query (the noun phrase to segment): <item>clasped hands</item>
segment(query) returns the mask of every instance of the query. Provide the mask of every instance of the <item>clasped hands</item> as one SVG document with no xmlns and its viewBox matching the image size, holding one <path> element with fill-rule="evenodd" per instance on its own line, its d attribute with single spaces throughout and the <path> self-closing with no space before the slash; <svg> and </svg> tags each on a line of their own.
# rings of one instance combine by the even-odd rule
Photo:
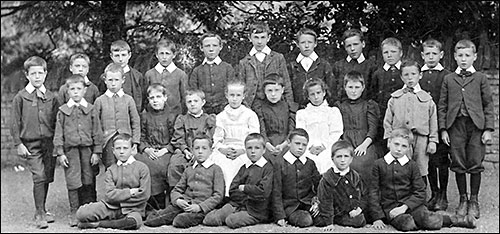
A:
<svg viewBox="0 0 500 234">
<path fill-rule="evenodd" d="M 183 199 L 177 199 L 176 202 L 177 206 L 178 206 L 186 212 L 194 213 L 198 213 L 202 211 L 200 206 L 197 204 L 192 204 L 189 202 Z"/>
<path fill-rule="evenodd" d="M 233 147 L 228 147 L 224 148 L 219 148 L 219 152 L 220 152 L 226 156 L 228 158 L 232 160 L 236 159 L 239 156 L 245 153 L 245 150 L 243 149 L 237 149 Z"/>
</svg>

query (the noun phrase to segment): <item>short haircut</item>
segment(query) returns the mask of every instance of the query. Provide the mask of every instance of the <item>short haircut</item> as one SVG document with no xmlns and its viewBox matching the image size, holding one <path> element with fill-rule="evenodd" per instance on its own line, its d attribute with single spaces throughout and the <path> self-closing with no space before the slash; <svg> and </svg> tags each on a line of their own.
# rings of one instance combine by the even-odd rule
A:
<svg viewBox="0 0 500 234">
<path fill-rule="evenodd" d="M 250 25 L 249 31 L 249 35 L 254 34 L 262 33 L 266 33 L 270 34 L 271 32 L 271 31 L 267 23 L 263 21 L 257 21 Z"/>
<path fill-rule="evenodd" d="M 84 87 L 86 87 L 85 80 L 83 76 L 79 74 L 74 74 L 72 75 L 66 79 L 65 85 L 68 89 L 70 84 L 78 83 L 82 83 Z"/>
<path fill-rule="evenodd" d="M 325 95 L 325 100 L 329 93 L 329 90 L 327 85 L 322 79 L 318 78 L 311 78 L 307 80 L 306 80 L 303 86 L 303 91 L 306 98 L 309 96 L 308 89 L 311 87 L 318 85 L 324 90 L 327 95 Z"/>
<path fill-rule="evenodd" d="M 414 137 L 412 131 L 406 128 L 397 128 L 392 131 L 388 139 L 401 138 L 407 139 L 410 145 L 413 145 L 413 141 Z"/>
<path fill-rule="evenodd" d="M 26 74 L 32 66 L 42 66 L 46 72 L 47 70 L 47 65 L 46 61 L 42 58 L 38 56 L 30 56 L 24 63 L 24 67 Z"/>
<path fill-rule="evenodd" d="M 402 45 L 400 41 L 401 40 L 397 40 L 399 39 L 392 37 L 391 37 L 384 39 L 381 43 L 381 50 L 384 45 L 391 45 L 397 47 L 401 52 L 402 50 Z"/>
<path fill-rule="evenodd" d="M 259 133 L 251 133 L 248 135 L 247 136 L 244 141 L 246 147 L 247 142 L 251 140 L 259 140 L 264 147 L 265 147 L 266 143 L 266 141 L 264 137 L 264 136 Z"/>
<path fill-rule="evenodd" d="M 222 47 L 224 43 L 221 37 L 217 34 L 210 32 L 206 32 L 208 33 L 205 33 L 201 36 L 200 41 L 200 46 L 203 46 L 203 43 L 204 39 L 208 38 L 213 37 L 217 38 L 219 41 L 219 45 Z"/>
<path fill-rule="evenodd" d="M 442 51 L 442 43 L 439 41 L 435 39 L 430 38 L 430 39 L 425 40 L 422 44 L 422 51 L 425 47 L 429 48 L 434 48 L 434 47 L 441 51 Z"/>
<path fill-rule="evenodd" d="M 212 147 L 213 143 L 211 137 L 204 133 L 199 133 L 195 135 L 192 141 L 192 147 L 194 147 L 194 144 L 196 140 L 207 140 L 209 143 L 210 148 Z"/>
<path fill-rule="evenodd" d="M 404 67 L 408 67 L 415 66 L 418 70 L 420 73 L 421 65 L 416 61 L 411 59 L 407 59 L 403 61 L 401 65 L 401 71 Z"/>
<path fill-rule="evenodd" d="M 155 50 L 155 53 L 158 53 L 159 49 L 162 48 L 169 48 L 172 52 L 172 53 L 176 54 L 177 53 L 177 49 L 176 42 L 175 44 L 172 40 L 165 38 L 166 39 L 162 39 L 157 42 Z"/>
<path fill-rule="evenodd" d="M 129 45 L 126 41 L 122 40 L 117 40 L 113 42 L 112 43 L 110 47 L 110 52 L 115 52 L 126 51 L 131 52 L 131 49 Z"/>
<path fill-rule="evenodd" d="M 76 54 L 71 55 L 70 60 L 70 66 L 73 65 L 74 61 L 77 59 L 83 59 L 88 63 L 86 64 L 90 64 L 90 60 L 89 56 L 85 55 L 87 54 L 80 53 L 76 53 Z"/>
<path fill-rule="evenodd" d="M 315 41 L 316 41 L 317 37 L 317 33 L 313 30 L 309 28 L 304 28 L 306 27 L 302 28 L 296 33 L 296 41 L 298 42 L 301 35 L 309 35 L 313 36 Z"/>
<path fill-rule="evenodd" d="M 263 82 L 263 89 L 265 89 L 266 85 L 271 84 L 277 84 L 283 86 L 284 86 L 283 81 L 283 79 L 279 74 L 275 73 L 269 73 L 265 78 Z"/>
<path fill-rule="evenodd" d="M 288 138 L 290 141 L 296 136 L 300 136 L 305 137 L 309 142 L 309 135 L 305 129 L 301 128 L 297 128 L 291 131 L 290 132 Z"/>
<path fill-rule="evenodd" d="M 354 29 L 349 29 L 345 31 L 344 32 L 342 36 L 342 42 L 345 42 L 345 40 L 351 37 L 358 36 L 360 39 L 360 41 L 364 41 L 364 39 L 363 32 L 361 30 L 352 28 Z"/>
<path fill-rule="evenodd" d="M 229 92 L 228 91 L 228 87 L 231 85 L 239 85 L 244 87 L 244 94 L 246 91 L 246 85 L 244 81 L 240 79 L 232 79 L 228 81 L 225 88 L 225 93 Z"/>
<path fill-rule="evenodd" d="M 108 72 L 116 73 L 120 73 L 123 79 L 124 72 L 122 66 L 119 64 L 113 63 L 111 63 L 107 65 L 104 71 L 105 76 L 104 74 L 103 78 L 105 79 Z"/>
<path fill-rule="evenodd" d="M 337 151 L 341 150 L 342 149 L 348 149 L 350 152 L 350 156 L 353 157 L 354 155 L 354 148 L 351 143 L 345 140 L 339 140 L 333 144 L 331 148 L 331 156 L 333 157 Z"/>
<path fill-rule="evenodd" d="M 132 137 L 130 134 L 126 133 L 118 133 L 117 135 L 113 137 L 112 141 L 113 143 L 113 148 L 114 146 L 116 141 L 120 140 L 127 141 L 129 142 L 131 146 L 133 146 Z"/>
<path fill-rule="evenodd" d="M 458 41 L 456 45 L 455 46 L 454 50 L 455 52 L 459 49 L 472 48 L 474 54 L 475 52 L 476 54 L 476 47 L 474 43 L 470 40 L 465 39 Z"/>
<path fill-rule="evenodd" d="M 197 95 L 203 100 L 205 100 L 205 94 L 203 90 L 199 89 L 187 89 L 185 93 L 185 97 L 187 97 L 189 95 Z"/>
<path fill-rule="evenodd" d="M 351 72 L 346 73 L 346 74 L 344 77 L 344 82 L 343 80 L 344 87 L 346 86 L 349 81 L 354 82 L 360 82 L 364 87 L 365 85 L 365 81 L 363 76 L 362 73 L 359 72 L 354 70 L 349 71 Z"/>
<path fill-rule="evenodd" d="M 167 90 L 164 85 L 163 85 L 160 83 L 154 83 L 150 85 L 149 86 L 147 89 L 147 95 L 149 96 L 152 91 L 157 91 L 161 92 L 164 96 L 167 96 L 168 91 Z"/>
</svg>

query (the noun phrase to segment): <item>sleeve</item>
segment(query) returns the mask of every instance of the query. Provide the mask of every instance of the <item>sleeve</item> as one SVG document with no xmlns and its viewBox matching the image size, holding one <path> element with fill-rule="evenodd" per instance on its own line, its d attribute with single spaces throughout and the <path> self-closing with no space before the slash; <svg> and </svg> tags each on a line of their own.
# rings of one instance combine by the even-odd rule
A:
<svg viewBox="0 0 500 234">
<path fill-rule="evenodd" d="M 333 224 L 334 216 L 334 200 L 332 190 L 333 192 L 334 188 L 331 188 L 328 184 L 325 179 L 321 179 L 319 183 L 318 189 L 319 209 L 318 223 L 315 225 L 321 227 L 327 226 Z"/>
<path fill-rule="evenodd" d="M 266 126 L 263 111 L 262 113 L 262 108 L 259 108 L 255 110 L 256 115 L 257 114 L 259 121 L 260 129 L 260 133 L 264 138 L 266 142 L 270 142 L 270 141 L 267 135 Z M 257 100 L 255 101 L 259 101 L 261 100 Z"/>
<path fill-rule="evenodd" d="M 239 185 L 244 184 L 244 183 L 246 179 L 245 172 L 246 170 L 245 165 L 242 165 L 236 175 L 233 179 L 230 186 L 229 191 L 229 195 L 231 204 L 232 204 L 236 203 L 238 207 L 239 206 L 243 205 L 247 199 L 247 195 L 242 191 L 239 190 Z"/>
<path fill-rule="evenodd" d="M 413 210 L 417 207 L 423 204 L 425 204 L 426 194 L 426 187 L 424 182 L 420 174 L 419 169 L 416 163 L 412 163 L 408 166 L 410 166 L 411 174 L 411 178 L 408 179 L 412 180 L 411 182 L 412 187 L 411 189 L 412 193 L 409 199 L 404 202 L 408 206 L 409 210 Z"/>
<path fill-rule="evenodd" d="M 389 138 L 392 131 L 392 126 L 394 119 L 394 111 L 393 113 L 394 105 L 394 98 L 391 97 L 388 102 L 386 111 L 385 116 L 383 120 L 384 135 L 383 139 L 387 139 Z"/>
<path fill-rule="evenodd" d="M 245 56 L 244 58 L 240 60 L 238 65 L 236 67 L 235 72 L 237 77 L 236 78 L 245 82 L 246 83 L 247 83 L 247 79 L 245 66 L 244 61 L 246 58 Z"/>
<path fill-rule="evenodd" d="M 281 157 L 276 159 L 273 163 L 274 176 L 273 181 L 272 200 L 272 204 L 273 216 L 275 219 L 275 221 L 286 218 L 286 214 L 285 214 L 282 196 L 282 174 L 283 158 Z"/>
<path fill-rule="evenodd" d="M 226 68 L 227 73 L 226 76 L 226 80 L 227 78 L 226 82 L 227 84 L 227 81 L 234 79 L 235 79 L 236 76 L 235 71 L 235 70 L 231 64 L 230 63 L 227 70 Z"/>
<path fill-rule="evenodd" d="M 249 133 L 260 133 L 260 128 L 259 119 L 254 111 L 250 111 L 249 114 L 248 123 Z"/>
<path fill-rule="evenodd" d="M 271 195 L 272 191 L 273 181 L 274 175 L 272 166 L 264 166 L 261 180 L 257 184 L 253 185 L 249 184 L 245 184 L 244 190 L 243 192 L 248 195 L 250 199 L 263 201 L 265 200 Z"/>
<path fill-rule="evenodd" d="M 340 111 L 337 107 L 328 107 L 332 109 L 331 113 L 332 113 L 330 118 L 329 119 L 329 139 L 325 139 L 326 143 L 325 147 L 331 147 L 335 142 L 339 140 L 343 133 L 343 128 L 344 130 L 342 115 Z"/>
<path fill-rule="evenodd" d="M 65 101 L 67 94 L 67 90 L 65 85 L 64 84 L 59 88 L 57 97 L 58 103 L 59 103 L 63 104 L 67 102 Z"/>
<path fill-rule="evenodd" d="M 188 78 L 187 74 L 183 71 L 182 70 L 182 74 L 180 78 L 179 90 L 180 96 L 181 105 L 182 109 L 182 113 L 184 113 L 188 110 L 187 109 L 185 101 L 185 96 L 186 90 L 188 86 L 187 81 L 188 83 Z"/>
<path fill-rule="evenodd" d="M 224 118 L 220 115 L 217 115 L 216 118 L 216 126 L 213 137 L 213 147 L 214 149 L 218 149 L 224 146 L 225 145 L 223 141 L 224 141 L 225 135 L 225 126 L 224 126 L 222 118 Z"/>
<path fill-rule="evenodd" d="M 56 118 L 56 125 L 53 139 L 54 149 L 54 156 L 56 157 L 60 155 L 64 155 L 63 145 L 64 143 L 63 124 L 64 122 L 64 114 L 60 111 L 58 111 Z"/>
<path fill-rule="evenodd" d="M 298 107 L 298 104 L 294 102 L 288 104 L 289 106 L 289 113 L 288 124 L 288 128 L 289 132 L 288 133 L 295 129 L 296 123 L 296 115 Z"/>
<path fill-rule="evenodd" d="M 368 124 L 367 122 L 368 127 L 367 136 L 365 137 L 368 137 L 375 141 L 378 133 L 378 129 L 380 116 L 380 110 L 378 105 L 375 101 L 371 100 L 370 99 L 367 103 L 367 118 Z"/>
<path fill-rule="evenodd" d="M 216 127 L 216 115 L 214 114 L 210 114 L 206 121 L 207 130 L 207 134 L 211 137 L 213 137 Z"/>
<path fill-rule="evenodd" d="M 337 87 L 341 87 L 336 84 L 336 77 L 333 72 L 333 69 L 331 65 L 328 61 L 324 60 L 323 61 L 325 65 L 324 68 L 324 75 L 323 79 L 325 83 L 326 84 L 327 84 L 330 90 L 332 90 L 334 91 L 330 94 L 334 97 L 331 99 L 336 100 L 340 100 L 340 89 L 339 91 Z"/>
<path fill-rule="evenodd" d="M 284 54 L 279 54 L 279 58 L 278 58 L 280 73 L 282 74 L 284 85 L 284 91 L 283 95 L 288 102 L 293 102 L 294 100 L 293 96 L 293 92 L 291 84 L 290 77 L 288 73 L 288 70 L 286 65 L 286 61 L 283 55 Z"/>
<path fill-rule="evenodd" d="M 141 115 L 140 121 L 141 131 L 140 144 L 138 148 L 138 152 L 141 153 L 143 153 L 146 148 L 151 147 L 151 145 L 147 139 L 148 139 L 148 130 L 147 132 L 148 119 L 146 118 L 147 112 L 142 112 Z"/>
<path fill-rule="evenodd" d="M 141 84 L 140 83 L 142 101 L 141 110 L 142 112 L 148 104 L 148 97 L 147 90 L 150 84 L 150 82 L 149 77 L 147 77 L 140 72 L 138 70 L 137 73 L 139 75 Z"/>
<path fill-rule="evenodd" d="M 173 136 L 171 140 L 171 142 L 174 147 L 174 148 L 179 149 L 183 152 L 186 149 L 188 149 L 188 145 L 186 143 L 185 139 L 186 137 L 185 126 L 184 124 L 186 116 L 184 115 L 179 115 L 176 119 L 174 125 L 174 129 Z"/>
<path fill-rule="evenodd" d="M 93 153 L 97 154 L 101 154 L 103 151 L 102 147 L 103 147 L 104 140 L 103 133 L 99 116 L 96 109 L 92 108 L 91 112 L 92 130 L 93 149 Z"/>
<path fill-rule="evenodd" d="M 495 117 L 494 104 L 492 96 L 491 87 L 486 76 L 483 76 L 483 78 L 481 84 L 481 96 L 484 114 L 485 120 L 485 129 L 487 130 L 494 131 L 495 127 Z"/>
<path fill-rule="evenodd" d="M 11 123 L 10 128 L 11 134 L 13 138 L 14 146 L 17 146 L 22 143 L 20 137 L 21 127 L 22 121 L 22 111 L 23 107 L 22 98 L 18 93 L 13 99 L 12 108 Z"/>
<path fill-rule="evenodd" d="M 429 142 L 439 143 L 438 132 L 438 131 L 437 110 L 434 101 L 430 100 L 429 114 L 430 118 L 429 123 Z"/>
<path fill-rule="evenodd" d="M 382 208 L 380 201 L 380 188 L 379 186 L 381 182 L 380 174 L 382 173 L 382 170 L 377 162 L 376 161 L 374 165 L 372 168 L 372 182 L 369 187 L 369 198 L 368 203 L 371 208 L 370 210 L 372 211 L 370 215 L 373 219 L 374 220 L 381 220 L 385 218 L 385 214 Z"/>
<path fill-rule="evenodd" d="M 376 69 L 368 83 L 367 88 L 368 86 L 367 93 L 367 98 L 375 100 L 380 106 L 380 103 L 381 99 L 379 98 L 378 79 L 378 73 Z"/>
<path fill-rule="evenodd" d="M 146 203 L 150 197 L 151 193 L 151 181 L 150 172 L 148 168 L 145 164 L 139 164 L 140 166 L 138 169 L 139 176 L 138 174 L 139 184 L 138 193 L 137 193 L 128 200 L 128 202 L 136 204 L 141 203 Z"/>
<path fill-rule="evenodd" d="M 186 169 L 181 176 L 181 177 L 177 184 L 175 185 L 170 194 L 171 199 L 171 203 L 175 206 L 177 206 L 176 201 L 176 200 L 181 199 L 185 199 L 184 196 L 184 194 L 187 188 L 188 173 L 190 173 L 190 169 L 186 168 Z"/>
<path fill-rule="evenodd" d="M 306 114 L 304 109 L 300 109 L 302 110 L 298 110 L 296 116 L 296 128 L 301 128 L 306 129 Z"/>
<path fill-rule="evenodd" d="M 198 89 L 199 87 L 198 74 L 198 70 L 201 65 L 200 65 L 196 67 L 195 67 L 189 76 L 188 81 L 188 86 L 193 89 Z"/>
<path fill-rule="evenodd" d="M 131 127 L 133 143 L 140 145 L 141 131 L 141 127 L 140 118 L 138 113 L 137 108 L 133 100 L 134 99 L 129 99 L 128 106 L 130 118 Z"/>
<path fill-rule="evenodd" d="M 222 170 L 220 167 L 214 164 L 212 167 L 215 167 L 213 171 L 213 191 L 210 197 L 204 201 L 198 204 L 205 214 L 206 214 L 215 208 L 222 200 L 225 193 L 225 183 L 223 178 L 224 178 Z"/>
<path fill-rule="evenodd" d="M 316 195 L 318 191 L 318 186 L 320 181 L 322 177 L 317 168 L 315 163 L 311 160 L 310 160 L 312 167 L 312 176 L 311 174 L 312 180 L 312 192 L 313 190 Z"/>
<path fill-rule="evenodd" d="M 447 75 L 443 78 L 443 82 L 441 86 L 440 93 L 440 97 L 438 105 L 438 126 L 440 131 L 445 130 L 447 129 L 446 122 L 446 114 L 448 110 L 448 79 L 449 75 Z"/>
<path fill-rule="evenodd" d="M 116 174 L 116 169 L 114 169 L 108 168 L 106 171 L 106 175 L 104 183 L 105 185 L 105 201 L 114 204 L 120 203 L 128 200 L 131 198 L 130 189 L 131 188 L 117 188 L 114 180 L 113 177 L 115 172 Z"/>
</svg>

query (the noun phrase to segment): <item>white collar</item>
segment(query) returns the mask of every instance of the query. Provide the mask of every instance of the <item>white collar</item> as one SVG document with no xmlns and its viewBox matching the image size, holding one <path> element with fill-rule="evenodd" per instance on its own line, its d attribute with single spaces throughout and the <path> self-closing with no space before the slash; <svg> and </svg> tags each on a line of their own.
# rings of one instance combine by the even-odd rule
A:
<svg viewBox="0 0 500 234">
<path fill-rule="evenodd" d="M 208 159 L 207 159 L 202 163 L 201 164 L 202 166 L 206 168 L 208 168 L 215 163 L 212 160 Z M 198 161 L 195 161 L 192 167 L 194 170 L 199 163 L 198 162 Z"/>
<path fill-rule="evenodd" d="M 413 92 L 416 93 L 420 91 L 422 91 L 420 84 L 416 83 L 418 84 L 415 86 L 414 85 Z M 405 85 L 404 83 L 403 89 L 407 87 L 406 83 Z"/>
<path fill-rule="evenodd" d="M 384 157 L 384 159 L 388 165 L 392 163 L 392 162 L 397 159 L 394 156 L 393 157 L 389 151 Z M 397 160 L 400 164 L 400 165 L 404 166 L 405 164 L 409 162 L 409 159 L 406 155 L 399 158 Z"/>
<path fill-rule="evenodd" d="M 159 63 L 157 63 L 155 67 L 153 68 L 159 72 L 157 73 L 160 73 L 161 74 L 165 68 L 166 67 L 164 67 Z"/>
<path fill-rule="evenodd" d="M 127 66 L 123 67 L 123 70 L 124 74 L 130 71 L 131 70 L 129 66 L 130 65 L 125 65 Z"/>
<path fill-rule="evenodd" d="M 161 75 L 163 71 L 165 68 L 170 73 L 174 72 L 177 67 L 176 66 L 174 62 L 171 62 L 167 67 L 163 67 L 159 62 L 155 67 L 155 68 Z"/>
<path fill-rule="evenodd" d="M 115 93 L 112 92 L 111 92 L 108 88 L 104 94 L 109 97 L 112 98 Z M 121 89 L 117 92 L 116 93 L 119 97 L 121 97 L 125 94 L 123 90 L 124 89 Z"/>
<path fill-rule="evenodd" d="M 351 167 L 346 168 L 345 170 L 341 171 L 335 166 L 331 167 L 333 168 L 334 173 L 338 173 L 342 176 L 345 176 L 348 172 L 349 174 L 350 168 Z"/>
<path fill-rule="evenodd" d="M 262 155 L 261 157 L 258 161 L 254 163 L 248 159 L 248 156 L 246 160 L 245 159 L 245 164 L 246 168 L 248 168 L 252 165 L 254 164 L 262 168 L 263 167 L 266 165 L 267 161 Z"/>
<path fill-rule="evenodd" d="M 193 114 L 188 111 L 187 113 L 192 116 L 196 118 L 198 118 L 202 116 L 204 112 L 203 111 L 202 109 L 200 113 L 201 114 L 194 115 L 196 114 Z"/>
<path fill-rule="evenodd" d="M 326 99 L 318 106 L 313 105 L 310 101 L 306 106 L 307 107 L 313 108 L 316 107 L 329 107 L 329 105 Z"/>
<path fill-rule="evenodd" d="M 90 81 L 88 77 L 86 75 L 84 78 L 85 85 L 86 84 L 90 83 Z"/>
<path fill-rule="evenodd" d="M 385 71 L 388 71 L 390 68 L 392 66 L 386 63 L 384 63 L 383 68 Z M 400 67 L 402 63 L 401 60 L 397 62 L 394 66 L 399 70 L 400 70 Z"/>
<path fill-rule="evenodd" d="M 26 86 L 25 88 L 27 92 L 31 94 L 32 93 L 37 89 L 30 83 L 32 82 L 29 82 Z M 41 92 L 45 94 L 46 93 L 46 89 L 44 85 L 45 84 L 42 84 L 39 89 Z"/>
<path fill-rule="evenodd" d="M 441 71 L 445 68 L 439 63 L 433 68 L 432 69 L 432 70 L 436 70 Z M 426 63 L 421 69 L 422 72 L 426 71 L 431 69 L 431 68 L 428 67 Z"/>
<path fill-rule="evenodd" d="M 218 56 L 212 61 L 207 61 L 209 60 L 205 57 L 202 63 L 202 64 L 206 64 L 206 63 L 210 64 L 214 64 L 215 63 L 216 65 L 220 65 L 220 64 L 222 61 L 220 57 Z"/>
<path fill-rule="evenodd" d="M 317 60 L 319 56 L 317 55 L 315 51 L 313 51 L 310 56 L 307 57 L 311 59 L 314 61 L 316 61 Z M 303 60 L 301 59 L 307 58 L 301 54 L 303 53 L 299 53 L 296 59 L 296 62 L 299 63 Z"/>
<path fill-rule="evenodd" d="M 359 63 L 357 64 L 360 64 L 366 60 L 366 59 L 363 53 L 361 53 L 361 54 L 356 61 Z M 346 59 L 347 62 L 349 62 L 353 59 L 348 55 Z"/>
<path fill-rule="evenodd" d="M 89 106 L 88 105 L 88 103 L 83 97 L 79 103 L 76 103 L 71 97 L 67 103 L 68 107 L 70 107 L 70 108 L 76 105 L 77 106 L 81 105 L 85 107 Z"/>
<path fill-rule="evenodd" d="M 476 69 L 472 66 L 466 69 L 466 71 L 468 71 L 472 73 L 476 72 Z M 460 71 L 463 70 L 459 67 L 457 67 L 457 70 L 456 68 L 455 73 L 460 74 Z"/>
<path fill-rule="evenodd" d="M 283 157 L 283 158 L 291 164 L 293 164 L 297 159 L 297 157 L 293 156 L 295 155 L 292 155 L 290 151 L 287 151 Z M 305 164 L 307 160 L 307 158 L 304 153 L 303 155 L 298 158 L 300 162 L 301 160 L 302 164 Z"/>
<path fill-rule="evenodd" d="M 263 51 L 259 51 L 267 55 L 269 55 L 271 53 L 271 49 L 267 46 L 266 46 L 261 50 Z M 249 53 L 250 56 L 254 56 L 257 52 L 260 52 L 256 50 L 255 47 L 252 47 L 252 48 Z"/>
<path fill-rule="evenodd" d="M 128 165 L 129 165 L 136 161 L 137 160 L 133 157 L 135 156 L 130 156 L 126 162 L 123 162 L 119 160 L 117 161 L 117 165 L 120 166 L 125 165 L 123 166 Z"/>
</svg>

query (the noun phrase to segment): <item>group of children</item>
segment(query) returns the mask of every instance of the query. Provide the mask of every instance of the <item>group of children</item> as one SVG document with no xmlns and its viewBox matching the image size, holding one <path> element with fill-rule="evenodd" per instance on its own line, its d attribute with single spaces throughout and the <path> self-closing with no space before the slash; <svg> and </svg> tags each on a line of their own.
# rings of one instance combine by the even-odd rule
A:
<svg viewBox="0 0 500 234">
<path fill-rule="evenodd" d="M 38 56 L 31 57 L 23 64 L 29 84 L 16 95 L 13 101 L 12 135 L 19 155 L 26 157 L 33 179 L 33 194 L 35 202 L 35 223 L 38 228 L 47 228 L 53 217 L 45 208 L 48 185 L 53 181 L 56 158 L 64 168 L 70 206 L 69 225 L 81 228 L 105 227 L 137 230 L 141 225 L 152 226 L 171 225 L 184 228 L 202 224 L 210 226 L 226 225 L 233 228 L 269 222 L 300 227 L 342 225 L 360 228 L 371 222 L 376 229 L 390 224 L 399 230 L 436 229 L 446 226 L 474 227 L 479 214 L 478 195 L 485 152 L 484 145 L 490 142 L 494 127 L 493 101 L 487 78 L 472 66 L 476 56 L 475 44 L 468 40 L 460 40 L 455 47 L 456 72 L 448 72 L 438 61 L 443 57 L 442 44 L 432 38 L 423 43 L 423 68 L 416 61 L 401 61 L 403 53 L 401 43 L 395 38 L 387 38 L 380 44 L 385 65 L 378 68 L 361 53 L 365 45 L 361 30 L 348 29 L 342 38 L 348 57 L 336 62 L 333 67 L 315 53 L 317 34 L 311 29 L 300 29 L 295 42 L 301 53 L 287 65 L 283 55 L 267 47 L 271 32 L 266 23 L 255 23 L 250 29 L 249 38 L 254 47 L 234 68 L 218 56 L 223 44 L 219 35 L 209 33 L 202 35 L 200 47 L 206 58 L 189 76 L 173 63 L 178 48 L 171 40 L 163 39 L 158 42 L 155 52 L 158 64 L 143 75 L 128 65 L 131 54 L 130 46 L 122 40 L 112 42 L 110 55 L 113 62 L 106 67 L 101 77 L 106 88 L 101 90 L 88 79 L 89 57 L 81 53 L 70 57 L 71 75 L 56 95 L 44 87 L 47 70 L 46 62 Z M 448 168 L 455 172 L 460 198 L 456 214 L 447 213 Z M 106 167 L 105 194 L 98 202 L 95 185 L 100 161 Z M 470 174 L 470 199 L 467 195 L 466 172 Z M 426 200 L 427 179 L 433 196 Z"/>
</svg>

